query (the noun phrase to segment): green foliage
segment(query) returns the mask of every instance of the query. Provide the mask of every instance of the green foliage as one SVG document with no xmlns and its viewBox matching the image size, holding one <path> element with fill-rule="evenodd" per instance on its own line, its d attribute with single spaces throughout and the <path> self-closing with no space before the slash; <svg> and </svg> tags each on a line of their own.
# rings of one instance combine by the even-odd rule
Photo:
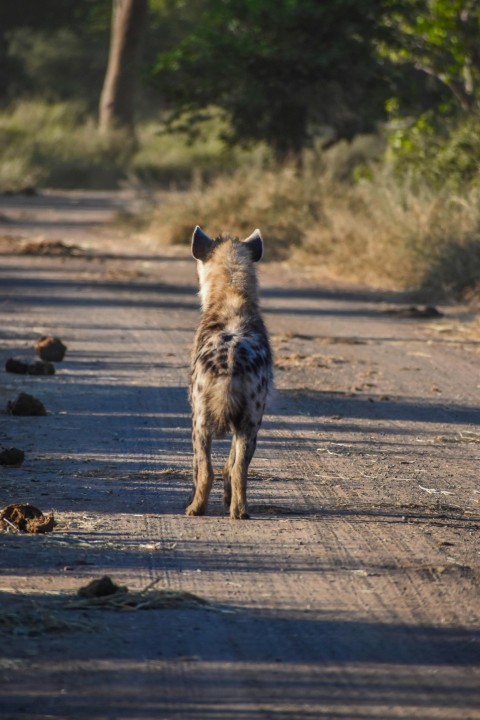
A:
<svg viewBox="0 0 480 720">
<path fill-rule="evenodd" d="M 141 123 L 138 128 L 138 142 L 134 147 L 120 131 L 104 137 L 97 132 L 95 117 L 83 106 L 77 103 L 45 103 L 41 101 L 20 101 L 0 115 L 0 190 L 15 190 L 26 186 L 71 188 L 76 187 L 113 188 L 126 181 L 176 189 L 189 187 L 193 183 L 210 180 L 219 174 L 234 171 L 245 159 L 245 151 L 228 146 L 217 137 L 221 125 L 219 117 L 202 126 L 198 142 L 192 144 L 186 136 L 163 133 L 159 123 Z"/>
<path fill-rule="evenodd" d="M 80 105 L 61 103 L 47 104 L 40 102 L 31 101 L 19 103 L 0 117 L 0 188 L 15 190 L 28 185 L 62 187 L 90 187 L 95 188 L 114 187 L 125 174 L 133 150 L 121 134 L 106 138 L 99 136 L 92 119 Z"/>
<path fill-rule="evenodd" d="M 463 111 L 470 111 L 476 104 L 480 78 L 480 53 L 478 47 L 478 40 L 480 33 L 480 3 L 476 0 L 411 0 L 397 5 L 393 12 L 386 13 L 381 22 L 386 32 L 383 41 L 379 43 L 380 54 L 395 63 L 413 65 L 428 76 L 432 77 L 448 89 L 450 104 Z"/>
<path fill-rule="evenodd" d="M 390 145 L 389 155 L 402 177 L 410 176 L 419 187 L 423 182 L 437 190 L 446 187 L 459 191 L 479 184 L 480 144 L 479 138 L 480 122 L 480 54 L 478 40 L 480 33 L 480 2 L 476 0 L 412 0 L 384 17 L 382 21 L 386 31 L 385 39 L 379 46 L 380 54 L 401 68 L 414 67 L 435 85 L 435 94 L 425 93 L 423 99 L 414 105 L 405 93 L 400 93 L 386 105 L 391 118 L 389 133 Z"/>
<path fill-rule="evenodd" d="M 9 57 L 17 68 L 17 72 L 10 81 L 9 88 L 10 95 L 23 96 L 31 96 L 51 102 L 81 99 L 92 110 L 97 107 L 107 61 L 107 43 L 103 32 L 98 36 L 92 33 L 85 36 L 68 28 L 47 31 L 29 28 L 19 28 L 9 34 Z"/>
<path fill-rule="evenodd" d="M 377 65 L 373 54 L 373 41 L 379 18 L 385 5 L 384 0 L 337 0 L 327 3 L 308 0 L 206 0 L 206 10 L 184 41 L 173 50 L 160 56 L 155 71 L 157 86 L 175 113 L 196 110 L 216 105 L 227 113 L 231 122 L 229 141 L 233 143 L 264 140 L 271 144 L 278 157 L 301 152 L 313 128 L 326 125 L 333 127 L 339 136 L 351 137 L 377 119 L 382 107 Z"/>
<path fill-rule="evenodd" d="M 390 130 L 389 145 L 389 157 L 393 162 L 398 173 L 402 178 L 409 177 L 419 186 L 426 184 L 437 190 L 448 188 L 454 191 L 460 191 L 476 186 L 480 187 L 480 115 L 476 113 L 460 119 L 439 118 L 433 111 L 429 111 L 410 123 L 399 124 Z"/>
<path fill-rule="evenodd" d="M 64 76 L 72 82 L 68 97 L 74 97 L 74 89 L 77 85 L 75 78 L 80 75 L 78 98 L 87 90 L 92 64 L 96 55 L 101 51 L 106 58 L 111 10 L 111 0 L 41 0 L 23 0 L 17 3 L 7 0 L 0 4 L 0 100 L 7 101 L 29 93 L 38 96 L 48 87 L 48 97 L 61 100 L 60 93 L 55 94 L 57 85 L 65 84 Z M 38 88 L 36 82 L 42 75 L 39 68 L 34 68 L 37 62 L 48 72 Z M 52 76 L 52 60 L 57 56 L 57 72 Z M 71 47 L 69 52 L 67 37 L 71 38 Z"/>
</svg>

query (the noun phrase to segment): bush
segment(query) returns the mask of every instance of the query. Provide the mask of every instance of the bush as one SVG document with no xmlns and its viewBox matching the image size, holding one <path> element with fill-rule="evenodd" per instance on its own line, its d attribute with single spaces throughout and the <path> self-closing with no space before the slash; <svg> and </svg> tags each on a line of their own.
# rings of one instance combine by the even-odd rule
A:
<svg viewBox="0 0 480 720">
<path fill-rule="evenodd" d="M 87 115 L 82 106 L 70 103 L 47 104 L 40 101 L 23 101 L 0 116 L 0 188 L 14 190 L 28 185 L 61 187 L 65 188 L 84 187 L 98 188 L 115 187 L 120 179 L 126 176 L 128 163 L 132 154 L 132 147 L 121 133 L 103 137 L 98 134 L 93 119 Z"/>
<path fill-rule="evenodd" d="M 442 121 L 430 111 L 419 117 L 415 122 L 391 129 L 389 138 L 390 156 L 401 178 L 410 177 L 418 185 L 427 184 L 438 191 L 447 188 L 456 191 L 480 186 L 480 116 L 474 114 L 458 120 Z"/>
<path fill-rule="evenodd" d="M 78 27 L 74 29 L 63 28 L 44 30 L 22 27 L 10 32 L 8 36 L 8 54 L 17 72 L 8 78 L 7 89 L 9 97 L 35 96 L 52 103 L 69 101 L 74 102 L 81 98 L 92 111 L 97 107 L 107 64 L 108 42 L 108 31 L 104 33 L 80 31 Z"/>
<path fill-rule="evenodd" d="M 266 240 L 266 258 L 288 258 L 290 262 L 315 264 L 322 267 L 326 275 L 348 281 L 421 291 L 425 298 L 438 299 L 459 295 L 476 284 L 480 275 L 480 213 L 479 192 L 474 189 L 460 201 L 457 195 L 447 190 L 440 193 L 399 182 L 388 166 L 376 167 L 373 163 L 356 165 L 349 160 L 355 148 L 338 147 L 335 154 L 316 158 L 307 158 L 302 171 L 288 163 L 274 168 L 251 162 L 230 175 L 219 177 L 212 183 L 167 199 L 154 215 L 150 231 L 160 242 L 189 243 L 194 225 L 199 224 L 212 236 L 226 230 L 243 237 L 259 226 Z M 359 166 L 361 179 L 356 181 Z"/>
<path fill-rule="evenodd" d="M 185 134 L 168 135 L 163 131 L 160 123 L 141 124 L 138 129 L 137 138 L 135 143 L 120 131 L 104 136 L 97 131 L 96 120 L 81 104 L 69 102 L 46 103 L 42 100 L 19 101 L 0 115 L 0 188 L 13 190 L 26 186 L 73 188 L 77 187 L 102 188 L 114 188 L 126 181 L 171 187 L 188 187 L 200 177 L 203 182 L 237 167 L 247 155 L 246 151 L 228 147 L 222 140 L 214 139 L 215 133 L 207 124 L 201 142 L 191 143 Z"/>
<path fill-rule="evenodd" d="M 161 134 L 157 124 L 140 125 L 136 147 L 120 133 L 105 137 L 99 136 L 94 119 L 78 104 L 22 101 L 0 116 L 0 189 L 18 190 L 28 185 L 62 187 L 114 188 L 124 181 L 159 183 L 177 191 L 162 195 L 162 203 L 153 213 L 150 233 L 161 243 L 189 243 L 193 227 L 199 223 L 211 236 L 227 230 L 244 237 L 259 226 L 267 241 L 267 258 L 286 258 L 291 262 L 317 264 L 327 274 L 344 280 L 400 288 L 422 289 L 423 294 L 436 297 L 458 296 L 477 285 L 480 277 L 480 187 L 473 171 L 474 125 L 458 127 L 454 142 L 438 151 L 430 166 L 431 178 L 440 178 L 440 167 L 456 168 L 464 190 L 458 193 L 456 183 L 421 182 L 420 170 L 399 173 L 399 154 L 393 166 L 382 159 L 383 143 L 379 137 L 360 137 L 351 143 L 340 143 L 325 153 L 316 148 L 304 154 L 301 169 L 298 163 L 275 164 L 268 150 L 260 145 L 249 151 L 229 148 L 207 129 L 200 142 L 190 144 L 186 138 Z"/>
</svg>

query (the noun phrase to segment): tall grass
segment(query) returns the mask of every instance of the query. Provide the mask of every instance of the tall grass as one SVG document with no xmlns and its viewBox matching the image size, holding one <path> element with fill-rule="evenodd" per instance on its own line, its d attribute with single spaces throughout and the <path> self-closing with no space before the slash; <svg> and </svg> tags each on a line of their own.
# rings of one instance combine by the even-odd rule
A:
<svg viewBox="0 0 480 720">
<path fill-rule="evenodd" d="M 164 203 L 155 213 L 150 231 L 161 242 L 188 243 L 195 223 L 214 235 L 226 229 L 242 237 L 259 226 L 267 242 L 267 258 L 288 258 L 290 262 L 315 263 L 331 276 L 350 281 L 421 291 L 424 296 L 438 299 L 460 295 L 480 282 L 480 192 L 472 189 L 462 197 L 451 192 L 420 191 L 404 182 L 400 184 L 389 166 L 352 162 L 352 157 L 362 158 L 361 140 L 351 147 L 339 147 L 332 153 L 323 157 L 307 156 L 302 170 L 292 163 L 270 168 L 251 161 L 232 174 L 218 177 L 211 183 L 199 186 Z"/>
<path fill-rule="evenodd" d="M 132 150 L 121 133 L 103 137 L 98 134 L 94 120 L 86 114 L 82 106 L 74 103 L 58 103 L 48 104 L 42 101 L 22 101 L 0 115 L 0 188 L 14 190 L 28 185 L 70 188 L 77 187 L 101 188 L 114 186 L 126 172 Z"/>
<path fill-rule="evenodd" d="M 82 187 L 110 189 L 125 183 L 151 184 L 186 188 L 200 179 L 207 179 L 238 165 L 246 154 L 240 150 L 230 148 L 207 129 L 201 143 L 191 144 L 185 135 L 168 135 L 161 131 L 161 124 L 152 122 L 139 125 L 137 142 L 132 142 L 121 131 L 104 136 L 98 133 L 96 119 L 77 103 L 47 103 L 41 100 L 22 100 L 0 113 L 0 190 L 16 190 L 26 186 L 68 188 Z"/>
<path fill-rule="evenodd" d="M 218 127 L 205 129 L 201 141 L 192 144 L 184 137 L 161 134 L 158 122 L 140 125 L 135 146 L 120 133 L 104 137 L 97 133 L 95 120 L 79 105 L 63 103 L 50 104 L 40 101 L 22 101 L 0 115 L 0 190 L 16 190 L 27 186 L 113 188 L 124 182 L 174 188 L 177 192 L 163 194 L 161 205 L 153 213 L 149 233 L 161 243 L 188 243 L 195 224 L 201 224 L 212 236 L 226 229 L 243 237 L 259 226 L 267 240 L 267 258 L 283 258 L 292 263 L 314 263 L 326 273 L 345 280 L 401 288 L 419 289 L 431 297 L 459 296 L 480 285 L 480 186 L 470 186 L 462 193 L 454 189 L 436 190 L 415 180 L 415 186 L 398 176 L 385 159 L 383 144 L 378 137 L 364 137 L 322 153 L 315 148 L 305 153 L 301 170 L 296 163 L 274 164 L 266 148 L 258 146 L 248 151 L 230 148 L 218 139 Z"/>
</svg>

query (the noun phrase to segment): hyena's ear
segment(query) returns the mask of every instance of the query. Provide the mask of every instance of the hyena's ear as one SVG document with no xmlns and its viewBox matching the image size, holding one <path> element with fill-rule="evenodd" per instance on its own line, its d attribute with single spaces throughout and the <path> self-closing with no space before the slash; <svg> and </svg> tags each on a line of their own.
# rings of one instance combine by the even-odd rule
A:
<svg viewBox="0 0 480 720">
<path fill-rule="evenodd" d="M 201 228 L 197 225 L 193 233 L 192 240 L 192 254 L 195 259 L 205 262 L 215 242 L 205 234 Z"/>
<path fill-rule="evenodd" d="M 258 262 L 262 259 L 264 250 L 263 241 L 261 234 L 259 229 L 257 229 L 248 237 L 244 241 L 248 246 L 251 253 L 252 258 L 254 262 Z"/>
</svg>

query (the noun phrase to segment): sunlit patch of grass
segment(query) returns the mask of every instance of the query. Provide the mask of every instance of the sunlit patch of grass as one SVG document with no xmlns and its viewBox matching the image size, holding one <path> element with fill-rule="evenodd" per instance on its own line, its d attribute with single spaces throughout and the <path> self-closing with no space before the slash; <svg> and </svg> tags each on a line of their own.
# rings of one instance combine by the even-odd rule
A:
<svg viewBox="0 0 480 720">
<path fill-rule="evenodd" d="M 176 189 L 188 189 L 210 181 L 220 174 L 227 174 L 238 168 L 245 160 L 251 156 L 251 152 L 241 148 L 228 145 L 221 137 L 222 121 L 215 117 L 204 122 L 198 137 L 192 138 L 185 132 L 168 133 L 162 124 L 151 122 L 140 125 L 138 129 L 138 149 L 132 158 L 129 169 L 129 176 L 138 182 Z"/>
<path fill-rule="evenodd" d="M 24 100 L 0 113 L 0 190 L 18 191 L 27 187 L 114 188 L 126 183 L 167 189 L 158 208 L 152 212 L 148 233 L 160 243 L 189 243 L 194 225 L 199 224 L 212 236 L 226 230 L 243 237 L 259 226 L 266 240 L 266 257 L 319 266 L 329 275 L 354 282 L 419 290 L 436 298 L 465 295 L 478 296 L 480 271 L 480 189 L 472 187 L 461 194 L 450 189 L 435 190 L 401 181 L 385 159 L 381 137 L 360 137 L 350 144 L 340 143 L 325 153 L 315 147 L 304 153 L 303 162 L 274 163 L 267 147 L 231 148 L 221 138 L 221 118 L 212 114 L 194 141 L 186 134 L 166 134 L 160 122 L 139 124 L 136 142 L 130 141 L 123 133 L 99 134 L 95 119 L 79 104 Z M 148 213 L 143 209 L 140 221 L 127 217 L 132 229 L 144 229 Z"/>
<path fill-rule="evenodd" d="M 22 101 L 0 115 L 0 189 L 16 190 L 29 185 L 70 188 L 79 187 L 101 188 L 115 186 L 120 178 L 126 176 L 126 169 L 133 150 L 122 133 L 101 136 L 96 130 L 94 119 L 88 116 L 80 105 L 69 103 L 48 104 L 42 101 Z"/>
<path fill-rule="evenodd" d="M 23 100 L 0 113 L 0 190 L 18 190 L 26 186 L 71 188 L 86 187 L 93 189 L 114 188 L 122 184 L 145 184 L 170 188 L 186 188 L 238 167 L 247 152 L 237 148 L 231 148 L 218 137 L 218 121 L 214 120 L 206 124 L 200 141 L 192 143 L 186 134 L 167 134 L 160 122 L 139 124 L 135 142 L 120 131 L 105 135 L 98 132 L 96 118 L 86 112 L 79 103 L 47 103 L 41 100 Z"/>
<path fill-rule="evenodd" d="M 242 238 L 259 226 L 267 242 L 267 258 L 288 258 L 293 262 L 320 265 L 328 274 L 344 280 L 421 291 L 432 298 L 459 297 L 476 285 L 480 276 L 480 205 L 478 191 L 472 190 L 460 199 L 450 191 L 419 190 L 400 183 L 387 165 L 353 165 L 346 150 L 339 148 L 339 153 L 319 158 L 307 157 L 301 170 L 293 162 L 274 167 L 266 163 L 249 161 L 236 171 L 178 194 L 165 202 L 154 215 L 150 232 L 162 242 L 189 243 L 193 227 L 198 223 L 212 236 L 226 229 Z"/>
</svg>

